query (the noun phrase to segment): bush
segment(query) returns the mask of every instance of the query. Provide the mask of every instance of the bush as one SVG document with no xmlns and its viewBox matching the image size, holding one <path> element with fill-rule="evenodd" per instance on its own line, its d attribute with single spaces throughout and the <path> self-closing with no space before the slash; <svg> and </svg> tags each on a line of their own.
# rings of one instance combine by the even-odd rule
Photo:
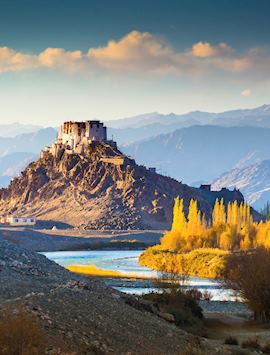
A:
<svg viewBox="0 0 270 355">
<path fill-rule="evenodd" d="M 226 257 L 229 253 L 220 249 L 208 248 L 195 249 L 188 253 L 174 252 L 166 250 L 162 250 L 160 245 L 152 247 L 145 250 L 139 257 L 139 264 L 143 266 L 147 266 L 156 270 L 169 272 L 174 272 L 178 274 L 182 274 L 185 273 L 190 275 L 211 278 L 220 278 L 224 268 Z"/>
<path fill-rule="evenodd" d="M 210 302 L 213 297 L 213 296 L 210 292 L 206 290 L 206 292 L 205 290 L 202 294 L 202 300 Z"/>
<path fill-rule="evenodd" d="M 246 341 L 242 342 L 242 348 L 245 348 L 257 350 L 261 350 L 261 347 L 258 341 L 258 338 L 248 338 Z"/>
<path fill-rule="evenodd" d="M 224 275 L 226 286 L 237 291 L 240 297 L 245 301 L 248 306 L 254 313 L 254 319 L 262 321 L 270 321 L 270 296 L 269 298 L 270 291 L 270 249 L 259 248 L 253 251 L 247 252 L 234 253 L 228 256 L 225 264 Z"/>
<path fill-rule="evenodd" d="M 187 296 L 197 301 L 200 301 L 202 299 L 203 295 L 201 291 L 200 291 L 195 287 L 188 289 L 185 293 Z"/>
<path fill-rule="evenodd" d="M 234 336 L 230 336 L 226 338 L 224 342 L 224 344 L 229 345 L 237 345 L 239 344 L 237 338 L 233 337 Z"/>
<path fill-rule="evenodd" d="M 265 345 L 264 345 L 261 350 L 262 350 L 262 352 L 266 354 L 270 354 L 270 343 L 269 343 Z"/>
<path fill-rule="evenodd" d="M 44 354 L 47 348 L 47 344 L 44 333 L 35 316 L 19 306 L 16 310 L 6 309 L 0 313 L 0 355 L 35 355 Z"/>
<path fill-rule="evenodd" d="M 149 300 L 158 304 L 160 310 L 164 312 L 169 313 L 173 315 L 175 319 L 175 324 L 181 328 L 196 334 L 200 334 L 202 330 L 202 320 L 203 316 L 201 307 L 200 307 L 195 299 L 188 295 L 180 289 L 178 290 L 174 290 L 173 294 L 169 292 L 157 293 L 152 293 L 144 295 L 143 298 Z"/>
</svg>

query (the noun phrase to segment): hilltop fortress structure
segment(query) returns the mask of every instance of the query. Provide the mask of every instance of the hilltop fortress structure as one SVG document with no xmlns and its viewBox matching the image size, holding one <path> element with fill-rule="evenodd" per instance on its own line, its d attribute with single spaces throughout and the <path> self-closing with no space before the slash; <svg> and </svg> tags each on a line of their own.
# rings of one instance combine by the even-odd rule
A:
<svg viewBox="0 0 270 355">
<path fill-rule="evenodd" d="M 50 146 L 45 148 L 41 153 L 41 157 L 50 152 L 54 157 L 58 157 L 62 155 L 63 151 L 72 154 L 84 154 L 87 146 L 88 146 L 96 142 L 102 142 L 109 145 L 113 148 L 117 148 L 116 142 L 107 139 L 107 127 L 105 127 L 103 123 L 97 120 L 88 120 L 90 121 L 78 122 L 70 121 L 66 122 L 60 127 L 57 138 L 55 143 Z"/>
</svg>

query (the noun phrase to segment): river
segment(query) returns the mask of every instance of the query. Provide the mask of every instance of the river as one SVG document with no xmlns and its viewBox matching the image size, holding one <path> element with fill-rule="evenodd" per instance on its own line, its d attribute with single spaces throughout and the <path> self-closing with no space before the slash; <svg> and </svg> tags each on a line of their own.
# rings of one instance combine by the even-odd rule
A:
<svg viewBox="0 0 270 355">
<path fill-rule="evenodd" d="M 46 257 L 62 266 L 75 265 L 94 265 L 98 268 L 107 269 L 121 272 L 127 274 L 142 276 L 141 279 L 115 278 L 105 278 L 105 283 L 123 292 L 137 294 L 147 293 L 156 289 L 153 281 L 143 278 L 144 277 L 157 277 L 157 272 L 149 268 L 141 266 L 138 263 L 139 255 L 144 251 L 140 250 L 90 250 L 88 251 L 64 251 L 43 253 Z M 212 300 L 223 301 L 234 300 L 234 297 L 231 291 L 223 288 L 219 283 L 210 279 L 190 276 L 188 283 L 191 286 L 196 286 L 201 291 L 209 291 L 213 297 Z"/>
</svg>

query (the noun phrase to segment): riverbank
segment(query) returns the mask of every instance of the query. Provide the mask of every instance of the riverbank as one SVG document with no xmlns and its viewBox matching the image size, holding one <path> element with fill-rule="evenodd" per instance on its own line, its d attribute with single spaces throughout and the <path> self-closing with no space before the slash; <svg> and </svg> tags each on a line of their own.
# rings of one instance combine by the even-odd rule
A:
<svg viewBox="0 0 270 355">
<path fill-rule="evenodd" d="M 140 265 L 149 267 L 155 270 L 163 272 L 171 272 L 179 274 L 185 274 L 207 278 L 211 278 L 215 279 L 221 277 L 225 262 L 225 259 L 229 252 L 218 249 L 204 248 L 206 249 L 196 249 L 188 253 L 174 252 L 163 250 L 159 246 L 154 246 L 147 249 L 140 255 L 139 260 Z"/>
<path fill-rule="evenodd" d="M 134 279 L 138 279 L 147 278 L 146 276 L 144 277 L 134 274 L 125 273 L 117 271 L 107 269 L 103 269 L 99 268 L 94 265 L 69 265 L 65 267 L 65 268 L 70 271 L 75 273 L 82 274 L 90 276 L 99 277 L 112 277 L 121 278 Z"/>
<path fill-rule="evenodd" d="M 0 227 L 0 240 L 6 240 L 29 250 L 43 252 L 77 250 L 100 250 L 105 249 L 116 250 L 123 249 L 127 250 L 140 249 L 145 249 L 150 246 L 154 245 L 158 243 L 164 231 L 152 230 L 105 230 L 83 230 L 71 228 L 65 229 L 58 229 L 54 230 L 50 229 L 41 229 L 17 227 L 7 227 Z"/>
<path fill-rule="evenodd" d="M 15 309 L 19 304 L 36 317 L 44 330 L 51 349 L 59 348 L 59 340 L 69 349 L 69 353 L 78 354 L 142 354 L 188 354 L 191 350 L 196 353 L 219 354 L 234 354 L 233 348 L 191 335 L 158 316 L 143 309 L 138 309 L 128 304 L 123 294 L 107 286 L 98 280 L 72 273 L 41 255 L 15 245 L 9 242 L 0 240 L 0 312 L 7 307 Z"/>
</svg>

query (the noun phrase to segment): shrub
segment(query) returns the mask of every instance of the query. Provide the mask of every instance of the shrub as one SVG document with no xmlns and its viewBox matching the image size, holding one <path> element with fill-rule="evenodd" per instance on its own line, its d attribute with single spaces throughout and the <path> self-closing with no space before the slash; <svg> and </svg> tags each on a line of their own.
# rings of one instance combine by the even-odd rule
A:
<svg viewBox="0 0 270 355">
<path fill-rule="evenodd" d="M 206 301 L 212 301 L 210 300 L 214 297 L 213 296 L 210 292 L 206 290 L 207 291 L 204 291 L 202 295 L 202 299 Z"/>
<path fill-rule="evenodd" d="M 202 299 L 203 295 L 201 291 L 200 291 L 195 287 L 188 289 L 185 293 L 187 296 L 197 301 L 200 301 Z"/>
<path fill-rule="evenodd" d="M 45 353 L 47 345 L 44 333 L 35 316 L 21 307 L 19 307 L 13 310 L 9 308 L 0 313 L 0 355 L 37 355 Z"/>
<path fill-rule="evenodd" d="M 246 302 L 248 306 L 254 313 L 254 318 L 257 320 L 266 321 L 270 321 L 270 299 L 269 295 L 270 291 L 270 249 L 259 248 L 255 250 L 247 252 L 233 253 L 227 257 L 227 260 L 225 264 L 224 275 L 226 286 L 237 291 L 240 297 Z"/>
<path fill-rule="evenodd" d="M 168 292 L 147 294 L 142 297 L 153 302 L 157 303 L 159 307 L 162 311 L 167 312 L 174 315 L 175 320 L 175 324 L 181 328 L 186 330 L 192 333 L 200 334 L 202 330 L 202 320 L 203 316 L 202 311 L 196 300 L 188 295 L 180 289 L 172 293 Z"/>
<path fill-rule="evenodd" d="M 248 338 L 248 339 L 242 342 L 242 348 L 247 348 L 257 350 L 261 350 L 261 347 L 258 341 L 258 338 Z"/>
<path fill-rule="evenodd" d="M 237 345 L 239 344 L 237 338 L 233 337 L 234 336 L 230 336 L 226 338 L 224 342 L 224 344 L 229 345 Z"/>
<path fill-rule="evenodd" d="M 268 354 L 270 354 L 270 343 L 266 344 L 261 348 L 263 349 L 261 349 L 263 353 Z"/>
</svg>

